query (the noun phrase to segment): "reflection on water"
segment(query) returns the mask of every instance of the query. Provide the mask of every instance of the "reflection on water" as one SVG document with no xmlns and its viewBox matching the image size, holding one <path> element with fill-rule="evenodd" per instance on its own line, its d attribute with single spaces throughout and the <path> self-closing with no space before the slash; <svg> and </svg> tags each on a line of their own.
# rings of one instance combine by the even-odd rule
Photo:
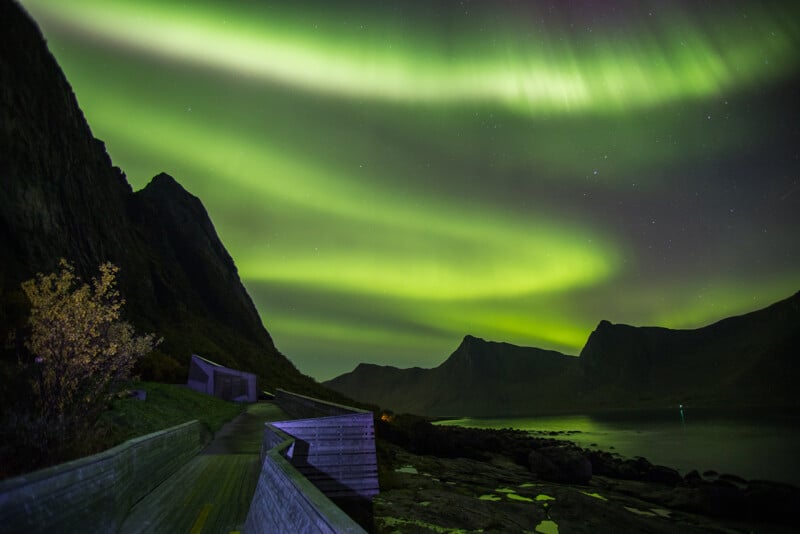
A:
<svg viewBox="0 0 800 534">
<path fill-rule="evenodd" d="M 768 479 L 800 485 L 800 417 L 796 414 L 782 414 L 769 412 L 741 414 L 694 410 L 688 407 L 677 408 L 672 411 L 630 412 L 599 415 L 579 415 L 514 418 L 468 418 L 444 421 L 437 424 L 468 426 L 482 428 L 512 428 L 529 431 L 579 432 L 551 437 L 573 441 L 585 448 L 596 448 L 618 453 L 626 457 L 643 456 L 654 463 L 673 467 L 684 473 L 694 469 L 736 474 L 748 479 Z"/>
</svg>

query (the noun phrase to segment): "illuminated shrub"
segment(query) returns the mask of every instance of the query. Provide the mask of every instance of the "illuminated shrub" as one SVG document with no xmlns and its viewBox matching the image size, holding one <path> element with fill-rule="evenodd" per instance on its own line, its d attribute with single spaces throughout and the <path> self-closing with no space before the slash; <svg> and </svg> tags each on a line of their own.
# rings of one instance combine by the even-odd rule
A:
<svg viewBox="0 0 800 534">
<path fill-rule="evenodd" d="M 119 318 L 124 301 L 116 288 L 117 267 L 107 262 L 100 266 L 98 276 L 89 283 L 82 283 L 69 263 L 62 259 L 59 272 L 38 276 L 22 283 L 22 289 L 30 302 L 29 335 L 24 347 L 30 352 L 23 357 L 22 374 L 26 376 L 29 385 L 28 398 L 22 399 L 19 406 L 8 414 L 3 430 L 13 432 L 16 459 L 28 466 L 17 466 L 23 471 L 83 453 L 92 448 L 94 424 L 123 381 L 128 380 L 134 364 L 158 344 L 153 334 L 137 336 L 130 324 Z"/>
</svg>

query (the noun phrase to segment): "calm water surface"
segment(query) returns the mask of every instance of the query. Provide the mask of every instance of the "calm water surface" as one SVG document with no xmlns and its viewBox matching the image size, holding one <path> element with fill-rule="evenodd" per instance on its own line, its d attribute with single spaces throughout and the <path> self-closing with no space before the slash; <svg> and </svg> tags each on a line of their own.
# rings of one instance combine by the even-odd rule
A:
<svg viewBox="0 0 800 534">
<path fill-rule="evenodd" d="M 585 448 L 606 450 L 626 457 L 643 456 L 653 463 L 670 466 L 684 473 L 696 468 L 701 472 L 711 469 L 718 472 L 735 474 L 747 479 L 763 479 L 786 482 L 800 486 L 800 414 L 782 414 L 770 412 L 741 414 L 696 411 L 686 408 L 681 418 L 680 410 L 651 412 L 621 413 L 610 415 L 584 415 L 506 418 L 469 418 L 445 421 L 438 424 L 468 426 L 482 428 L 512 428 L 529 431 L 580 431 L 572 434 L 552 437 L 573 441 Z"/>
</svg>

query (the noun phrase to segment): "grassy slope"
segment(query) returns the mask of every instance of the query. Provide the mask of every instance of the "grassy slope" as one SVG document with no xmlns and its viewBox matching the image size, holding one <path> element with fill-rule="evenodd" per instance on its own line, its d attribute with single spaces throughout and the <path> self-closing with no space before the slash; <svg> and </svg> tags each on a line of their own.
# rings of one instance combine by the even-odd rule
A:
<svg viewBox="0 0 800 534">
<path fill-rule="evenodd" d="M 209 433 L 213 434 L 225 423 L 243 411 L 246 405 L 223 400 L 191 390 L 184 386 L 151 382 L 138 382 L 129 385 L 129 389 L 144 389 L 147 393 L 146 401 L 142 401 L 132 398 L 122 398 L 114 401 L 110 409 L 102 415 L 98 424 L 103 431 L 105 447 L 113 446 L 132 438 L 167 428 L 195 419 L 199 420 Z"/>
</svg>

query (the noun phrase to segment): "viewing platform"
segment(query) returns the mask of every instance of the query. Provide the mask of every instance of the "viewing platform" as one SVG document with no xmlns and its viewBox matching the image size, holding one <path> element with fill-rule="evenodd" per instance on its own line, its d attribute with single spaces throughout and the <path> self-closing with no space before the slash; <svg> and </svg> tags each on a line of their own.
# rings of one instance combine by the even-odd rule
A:
<svg viewBox="0 0 800 534">
<path fill-rule="evenodd" d="M 357 512 L 371 511 L 371 498 L 379 492 L 372 413 L 278 390 L 273 401 L 249 404 L 244 412 L 218 430 L 213 440 L 205 443 L 197 420 L 131 440 L 101 453 L 0 482 L 0 531 L 103 532 L 143 533 L 150 532 L 228 533 L 241 532 L 364 532 L 363 528 L 341 509 L 341 505 Z"/>
<path fill-rule="evenodd" d="M 288 415 L 273 402 L 259 402 L 248 405 L 246 411 L 222 427 L 211 442 L 198 454 L 132 508 L 120 529 L 121 533 L 158 532 L 223 533 L 240 531 L 245 521 L 256 486 L 261 465 L 260 456 L 265 423 L 289 419 Z"/>
</svg>

